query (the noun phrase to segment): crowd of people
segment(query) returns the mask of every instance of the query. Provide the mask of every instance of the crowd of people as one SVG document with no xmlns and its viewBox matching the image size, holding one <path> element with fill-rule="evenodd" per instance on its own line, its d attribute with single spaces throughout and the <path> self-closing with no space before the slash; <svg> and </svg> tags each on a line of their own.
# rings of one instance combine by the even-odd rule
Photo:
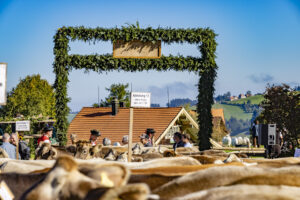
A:
<svg viewBox="0 0 300 200">
<path fill-rule="evenodd" d="M 30 160 L 30 149 L 27 144 L 20 135 L 19 138 L 17 133 L 12 133 L 10 136 L 8 133 L 4 133 L 2 137 L 3 143 L 0 147 L 8 154 L 9 158 L 14 159 Z M 190 143 L 190 139 L 189 135 L 180 133 L 181 132 L 176 132 L 173 137 L 174 143 L 173 148 L 175 149 L 179 147 L 192 147 L 192 144 Z M 152 128 L 147 128 L 144 133 L 139 136 L 141 144 L 145 147 L 154 147 L 154 140 L 155 130 Z M 42 131 L 42 135 L 37 141 L 37 146 L 41 143 L 48 143 L 52 144 L 53 128 L 49 126 L 45 126 Z M 121 143 L 115 141 L 112 145 L 110 138 L 105 137 L 102 142 L 104 146 L 128 146 L 129 140 L 128 135 L 124 135 L 122 139 Z M 92 146 L 98 145 L 97 144 L 98 139 L 101 135 L 100 131 L 96 130 L 90 130 L 90 138 L 89 140 Z M 18 154 L 16 153 L 18 148 Z"/>
<path fill-rule="evenodd" d="M 4 133 L 2 137 L 2 141 L 3 141 L 2 145 L 0 147 L 2 149 L 8 154 L 9 158 L 14 159 L 30 160 L 30 149 L 25 141 L 22 140 L 22 136 L 18 137 L 18 134 L 16 133 L 12 133 L 10 136 L 8 133 Z M 18 155 L 17 152 L 17 145 L 18 147 Z"/>
<path fill-rule="evenodd" d="M 192 145 L 190 142 L 190 136 L 187 134 L 183 134 L 179 132 L 175 132 L 177 133 L 174 133 L 173 142 L 174 140 L 173 148 L 175 149 L 179 147 L 192 147 Z M 154 145 L 154 140 L 155 130 L 151 128 L 147 128 L 144 133 L 139 136 L 140 140 L 140 143 L 145 147 L 153 147 Z M 103 146 L 111 146 L 109 145 L 116 146 L 128 146 L 128 144 L 129 140 L 128 135 L 124 135 L 120 144 L 120 142 L 115 142 L 112 144 L 110 139 L 106 137 L 104 138 L 103 138 L 102 142 Z M 91 145 L 96 145 L 97 143 L 97 138 L 101 136 L 101 133 L 97 130 L 91 130 L 90 141 Z"/>
<path fill-rule="evenodd" d="M 31 155 L 30 151 L 31 152 L 27 142 L 23 139 L 23 135 L 22 134 L 18 135 L 17 133 L 7 134 L 9 133 L 4 133 L 2 137 L 2 144 L 0 147 L 2 149 L 7 153 L 8 157 L 12 159 L 16 159 L 29 160 Z M 52 145 L 53 128 L 49 126 L 45 126 L 42 131 L 42 135 L 37 141 L 38 146 L 41 142 L 46 143 L 51 143 Z M 17 153 L 18 150 L 18 155 Z"/>
</svg>

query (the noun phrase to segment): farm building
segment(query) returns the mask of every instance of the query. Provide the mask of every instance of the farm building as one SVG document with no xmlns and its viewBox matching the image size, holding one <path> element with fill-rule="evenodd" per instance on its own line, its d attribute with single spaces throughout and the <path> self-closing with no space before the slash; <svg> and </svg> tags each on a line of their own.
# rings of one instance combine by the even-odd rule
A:
<svg viewBox="0 0 300 200">
<path fill-rule="evenodd" d="M 70 124 L 67 134 L 68 144 L 71 144 L 70 137 L 71 134 L 76 134 L 78 140 L 89 140 L 90 130 L 95 129 L 99 130 L 102 136 L 98 138 L 99 142 L 102 143 L 102 139 L 106 137 L 110 139 L 112 142 L 121 142 L 123 136 L 129 134 L 129 117 L 130 113 L 129 108 L 118 108 L 116 113 L 114 115 L 112 108 L 108 107 L 92 108 L 94 107 L 84 107 L 75 117 Z M 154 140 L 155 144 L 168 143 L 173 136 L 173 132 L 179 131 L 178 125 L 176 123 L 180 116 L 185 116 L 190 122 L 192 126 L 198 128 L 198 124 L 187 112 L 183 107 L 176 107 L 172 108 L 133 108 L 133 142 L 139 142 L 139 136 L 148 128 L 152 128 L 156 131 Z"/>
</svg>

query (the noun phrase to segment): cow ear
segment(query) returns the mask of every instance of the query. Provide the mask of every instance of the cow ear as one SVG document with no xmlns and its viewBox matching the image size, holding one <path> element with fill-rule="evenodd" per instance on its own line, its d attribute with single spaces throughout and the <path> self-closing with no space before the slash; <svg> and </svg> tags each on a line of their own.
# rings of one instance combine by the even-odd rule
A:
<svg viewBox="0 0 300 200">
<path fill-rule="evenodd" d="M 101 144 L 97 145 L 98 150 L 101 150 L 103 146 L 104 145 Z"/>
<path fill-rule="evenodd" d="M 96 180 L 103 183 L 103 185 L 106 180 L 108 180 L 113 183 L 114 188 L 115 187 L 119 187 L 127 184 L 128 181 L 130 176 L 130 171 L 125 165 L 118 163 L 105 163 L 101 164 L 96 164 L 98 165 L 92 164 L 94 165 L 89 164 L 79 165 L 79 171 L 87 176 Z"/>
<path fill-rule="evenodd" d="M 51 147 L 51 151 L 53 158 L 57 158 L 58 153 L 56 149 L 53 147 Z"/>
<path fill-rule="evenodd" d="M 62 156 L 58 158 L 55 164 L 54 168 L 56 167 L 60 167 L 66 170 L 66 171 L 70 171 L 78 169 L 77 168 L 77 163 L 69 156 Z"/>
</svg>

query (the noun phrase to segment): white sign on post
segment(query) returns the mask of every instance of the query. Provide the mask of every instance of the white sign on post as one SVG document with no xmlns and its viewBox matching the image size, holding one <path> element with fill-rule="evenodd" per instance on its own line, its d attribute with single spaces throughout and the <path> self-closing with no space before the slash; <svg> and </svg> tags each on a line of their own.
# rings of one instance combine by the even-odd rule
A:
<svg viewBox="0 0 300 200">
<path fill-rule="evenodd" d="M 30 131 L 30 121 L 16 121 L 16 131 Z"/>
<path fill-rule="evenodd" d="M 131 95 L 131 107 L 139 107 L 150 108 L 150 105 L 151 93 L 141 92 L 132 92 Z"/>
<path fill-rule="evenodd" d="M 7 64 L 5 63 L 0 63 L 0 105 L 6 105 L 6 82 L 7 68 Z"/>
</svg>

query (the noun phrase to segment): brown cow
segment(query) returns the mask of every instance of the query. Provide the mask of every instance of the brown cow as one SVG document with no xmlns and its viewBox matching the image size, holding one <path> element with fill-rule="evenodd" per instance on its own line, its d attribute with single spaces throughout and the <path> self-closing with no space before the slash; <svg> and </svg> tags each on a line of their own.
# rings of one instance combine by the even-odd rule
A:
<svg viewBox="0 0 300 200">
<path fill-rule="evenodd" d="M 35 160 L 52 160 L 57 158 L 58 157 L 58 153 L 56 149 L 53 147 L 52 147 L 50 143 L 43 143 L 41 142 L 35 151 Z"/>
<path fill-rule="evenodd" d="M 84 175 L 96 180 L 100 182 L 108 178 L 115 187 L 124 186 L 127 182 L 129 178 L 130 174 L 129 170 L 125 166 L 118 163 L 108 163 L 102 162 L 104 163 L 88 162 L 78 162 L 78 170 Z M 41 170 L 37 173 L 24 174 L 16 173 L 0 173 L 0 181 L 5 181 L 11 189 L 17 199 L 19 199 L 22 194 L 30 187 L 44 177 L 45 177 L 47 172 L 49 172 L 49 168 L 44 169 L 46 170 Z M 23 163 L 23 165 L 19 161 L 19 165 L 27 167 Z M 28 162 L 33 163 L 33 161 L 28 161 Z M 44 161 L 42 160 L 38 162 Z M 33 164 L 30 165 L 34 166 Z"/>
<path fill-rule="evenodd" d="M 85 198 L 87 200 L 120 200 L 118 199 L 127 200 L 144 200 L 148 199 L 150 191 L 149 190 L 148 186 L 145 184 L 129 184 L 131 185 L 127 185 L 119 187 L 109 189 L 105 188 L 100 188 L 90 191 L 88 194 Z"/>
<path fill-rule="evenodd" d="M 6 183 L 14 195 L 15 197 L 15 199 L 19 199 L 25 191 L 29 188 L 35 183 L 41 180 L 47 174 L 43 173 L 29 174 L 7 173 L 0 173 L 0 182 L 3 181 Z"/>
<path fill-rule="evenodd" d="M 35 184 L 24 193 L 21 199 L 25 199 L 36 200 L 43 199 L 47 200 L 54 199 L 83 199 L 88 195 L 89 191 L 98 188 L 109 188 L 114 186 L 114 181 L 110 180 L 106 172 L 103 171 L 99 176 L 100 180 L 93 179 L 89 177 L 78 171 L 78 165 L 71 157 L 65 156 L 58 158 L 54 166 L 40 181 Z"/>
<path fill-rule="evenodd" d="M 154 159 L 149 161 L 143 162 L 138 162 L 126 163 L 126 166 L 130 168 L 131 169 L 142 169 L 159 167 L 166 166 L 180 166 L 197 165 L 201 165 L 201 163 L 195 159 L 188 157 L 183 156 L 181 157 L 163 158 Z"/>
<path fill-rule="evenodd" d="M 291 166 L 295 166 L 300 165 L 300 158 L 294 157 L 289 157 L 285 158 L 269 159 L 243 159 L 244 162 L 248 162 L 249 163 L 253 162 L 257 163 L 258 168 L 259 167 L 268 168 L 273 167 L 277 168 Z"/>
<path fill-rule="evenodd" d="M 232 186 L 218 187 L 189 194 L 185 196 L 172 199 L 175 200 L 219 200 L 229 199 L 232 200 L 241 200 L 239 199 L 248 200 L 258 199 L 261 200 L 281 200 L 286 199 L 284 200 L 300 199 L 300 187 L 282 186 L 260 185 L 259 186 L 255 185 L 234 185 Z"/>
<path fill-rule="evenodd" d="M 226 159 L 226 157 L 217 156 L 203 155 L 192 155 L 189 157 L 191 157 L 197 160 L 202 164 L 213 164 L 217 162 L 217 161 L 221 161 L 222 164 L 222 161 Z"/>
<path fill-rule="evenodd" d="M 161 198 L 170 198 L 183 196 L 189 193 L 220 186 L 240 184 L 263 185 L 279 185 L 300 186 L 300 167 L 290 167 L 270 169 L 266 169 L 254 167 L 241 167 L 229 166 L 220 168 L 219 167 L 215 167 L 188 174 L 172 181 L 154 190 L 153 192 L 161 196 Z"/>
<path fill-rule="evenodd" d="M 180 177 L 188 173 L 189 173 L 213 167 L 236 166 L 245 166 L 241 163 L 229 163 L 227 164 L 218 165 L 214 164 L 200 165 L 177 166 L 168 166 L 156 167 L 140 169 L 131 169 L 131 174 L 130 178 L 129 183 L 147 183 L 151 190 L 153 190 L 168 182 Z"/>
<path fill-rule="evenodd" d="M 78 141 L 76 144 L 76 151 L 75 158 L 82 159 L 100 158 L 103 157 L 101 158 L 105 157 L 103 155 L 102 157 L 101 150 L 103 146 L 103 145 L 100 144 L 95 146 L 92 146 L 89 141 Z"/>
<path fill-rule="evenodd" d="M 73 146 L 63 147 L 55 147 L 53 146 L 49 143 L 45 143 L 41 142 L 37 148 L 35 152 L 35 160 L 53 160 L 61 156 L 65 155 L 74 156 L 75 150 Z"/>
<path fill-rule="evenodd" d="M 46 168 L 50 168 L 54 165 L 55 161 L 56 160 L 17 160 L 9 159 L 11 160 L 6 160 L 6 162 L 3 162 L 0 166 L 1 173 L 29 173 L 35 171 L 42 170 Z"/>
<path fill-rule="evenodd" d="M 114 161 L 127 162 L 128 160 L 128 152 L 126 151 L 121 153 L 114 149 L 110 149 L 109 153 L 104 156 L 104 159 L 110 161 Z M 136 155 L 132 155 L 132 162 L 138 162 L 147 161 L 159 158 L 163 158 L 164 157 L 160 154 L 158 153 L 144 153 L 146 154 Z"/>
</svg>

